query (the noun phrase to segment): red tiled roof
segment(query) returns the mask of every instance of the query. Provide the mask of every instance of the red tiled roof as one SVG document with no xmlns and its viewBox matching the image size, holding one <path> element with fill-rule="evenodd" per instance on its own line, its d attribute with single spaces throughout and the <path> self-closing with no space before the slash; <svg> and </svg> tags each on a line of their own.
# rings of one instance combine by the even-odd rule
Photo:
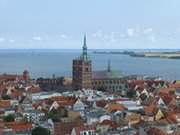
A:
<svg viewBox="0 0 180 135">
<path fill-rule="evenodd" d="M 108 125 L 112 127 L 113 128 L 117 128 L 118 126 L 116 123 L 110 120 L 105 120 L 99 124 L 102 125 Z"/>
<path fill-rule="evenodd" d="M 126 109 L 123 105 L 114 103 L 110 104 L 109 104 L 107 108 L 107 111 L 111 113 L 112 112 L 117 111 L 121 111 Z"/>
<path fill-rule="evenodd" d="M 166 135 L 166 133 L 165 133 L 161 130 L 157 128 L 150 128 L 147 132 L 148 135 Z"/>
<path fill-rule="evenodd" d="M 173 112 L 169 112 L 167 113 L 166 114 L 166 118 L 168 122 L 173 123 L 177 123 L 177 117 L 179 117 L 180 119 L 180 114 Z"/>
<path fill-rule="evenodd" d="M 113 100 L 111 100 L 112 102 L 123 101 L 129 101 L 129 98 L 117 98 Z"/>
<path fill-rule="evenodd" d="M 167 106 L 172 100 L 174 98 L 170 95 L 163 95 L 165 96 L 161 96 L 161 97 Z"/>
<path fill-rule="evenodd" d="M 7 87 L 5 85 L 1 84 L 0 85 L 0 92 L 1 92 Z"/>
<path fill-rule="evenodd" d="M 130 80 L 129 83 L 136 85 L 144 84 L 145 81 L 143 80 Z"/>
<path fill-rule="evenodd" d="M 18 90 L 14 90 L 11 94 L 10 97 L 13 99 L 17 99 L 15 98 L 19 97 L 23 96 L 23 92 Z"/>
<path fill-rule="evenodd" d="M 81 130 L 82 131 L 86 131 L 93 130 L 95 131 L 96 129 L 94 125 L 81 125 L 83 126 L 78 126 L 73 129 L 75 129 L 76 135 L 80 135 Z"/>
<path fill-rule="evenodd" d="M 0 100 L 0 108 L 7 108 L 11 107 L 11 103 L 10 100 Z"/>
<path fill-rule="evenodd" d="M 69 97 L 57 96 L 58 97 L 53 97 L 49 99 L 46 100 L 46 103 L 51 105 L 55 100 L 60 106 L 72 106 L 74 104 L 76 104 L 74 103 L 78 100 L 77 99 L 73 97 Z"/>
<path fill-rule="evenodd" d="M 144 106 L 144 110 L 145 114 L 155 114 L 157 110 L 157 107 L 155 105 L 152 105 L 148 106 Z"/>
<path fill-rule="evenodd" d="M 37 93 L 41 92 L 41 91 L 40 87 L 33 87 L 33 86 L 29 89 L 31 92 L 32 93 Z"/>
<path fill-rule="evenodd" d="M 84 124 L 80 122 L 63 122 L 65 123 L 61 122 L 56 122 L 54 125 L 54 135 L 62 135 L 71 134 L 71 132 L 74 127 L 81 126 Z"/>
<path fill-rule="evenodd" d="M 76 100 L 76 98 L 72 97 L 67 97 L 61 96 L 57 96 L 55 97 L 51 97 L 50 100 L 57 101 L 63 101 L 72 100 Z"/>
<path fill-rule="evenodd" d="M 162 88 L 159 90 L 159 94 L 169 94 L 169 88 Z"/>
<path fill-rule="evenodd" d="M 104 108 L 106 106 L 107 102 L 104 100 L 98 100 L 100 101 L 96 101 L 96 106 L 99 107 Z"/>
<path fill-rule="evenodd" d="M 6 122 L 4 123 L 4 127 L 6 127 L 14 130 L 15 131 L 23 131 L 32 129 L 32 123 L 26 123 L 22 122 L 18 123 L 19 122 Z"/>
<path fill-rule="evenodd" d="M 75 104 L 76 100 L 70 100 L 68 101 L 58 101 L 57 103 L 61 106 L 71 106 Z"/>
<path fill-rule="evenodd" d="M 4 75 L 0 75 L 0 81 L 14 81 L 18 78 L 20 80 L 24 79 L 22 78 L 24 77 L 20 75 L 6 74 L 2 74 Z"/>
<path fill-rule="evenodd" d="M 180 88 L 180 83 L 173 83 L 175 84 L 170 84 L 169 87 L 172 88 L 176 88 L 174 89 Z"/>
</svg>

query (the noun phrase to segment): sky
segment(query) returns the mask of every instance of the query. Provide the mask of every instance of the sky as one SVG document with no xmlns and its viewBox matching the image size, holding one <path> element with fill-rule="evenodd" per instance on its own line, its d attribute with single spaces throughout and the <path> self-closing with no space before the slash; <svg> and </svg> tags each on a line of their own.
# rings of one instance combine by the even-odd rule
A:
<svg viewBox="0 0 180 135">
<path fill-rule="evenodd" d="M 180 0 L 0 0 L 0 49 L 80 49 L 82 45 L 83 34 L 87 34 L 87 44 L 89 49 L 180 49 Z"/>
</svg>

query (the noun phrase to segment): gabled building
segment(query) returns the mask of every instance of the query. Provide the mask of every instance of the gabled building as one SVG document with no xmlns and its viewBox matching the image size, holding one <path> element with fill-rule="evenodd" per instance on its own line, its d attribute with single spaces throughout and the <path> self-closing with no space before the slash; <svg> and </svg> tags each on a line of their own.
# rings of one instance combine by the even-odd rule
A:
<svg viewBox="0 0 180 135">
<path fill-rule="evenodd" d="M 84 111 L 86 106 L 80 99 L 78 99 L 73 106 L 73 110 L 78 111 Z"/>
<path fill-rule="evenodd" d="M 90 126 L 86 125 L 88 126 L 84 125 L 79 127 L 74 127 L 71 133 L 71 135 L 96 135 L 96 130 L 95 126 Z"/>
</svg>

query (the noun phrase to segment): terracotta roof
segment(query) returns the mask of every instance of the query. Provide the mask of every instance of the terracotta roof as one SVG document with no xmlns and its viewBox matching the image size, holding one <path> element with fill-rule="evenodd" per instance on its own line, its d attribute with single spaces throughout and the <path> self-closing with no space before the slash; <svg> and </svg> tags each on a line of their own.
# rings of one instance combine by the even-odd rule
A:
<svg viewBox="0 0 180 135">
<path fill-rule="evenodd" d="M 23 96 L 23 92 L 18 90 L 14 89 L 10 96 L 12 99 L 17 99 L 19 97 Z"/>
<path fill-rule="evenodd" d="M 173 83 L 175 84 L 170 84 L 169 87 L 177 89 L 178 88 L 180 88 L 180 83 Z"/>
<path fill-rule="evenodd" d="M 125 101 L 129 101 L 129 98 L 118 98 L 111 100 L 112 102 Z"/>
<path fill-rule="evenodd" d="M 43 102 L 41 101 L 39 102 L 33 103 L 32 105 L 36 110 L 40 105 L 42 107 Z"/>
<path fill-rule="evenodd" d="M 23 80 L 23 76 L 19 75 L 7 74 L 2 74 L 4 75 L 0 75 L 0 81 L 15 81 L 17 78 L 21 80 L 22 78 Z"/>
<path fill-rule="evenodd" d="M 100 101 L 96 101 L 96 106 L 99 107 L 104 108 L 106 106 L 107 102 L 104 100 L 98 100 Z"/>
<path fill-rule="evenodd" d="M 180 120 L 180 114 L 178 113 L 173 112 L 170 112 L 166 113 L 166 118 L 169 123 L 177 123 L 178 122 L 177 119 L 178 117 Z"/>
<path fill-rule="evenodd" d="M 51 97 L 50 99 L 54 101 L 63 101 L 72 100 L 76 100 L 76 98 L 72 97 L 67 97 L 61 96 L 57 96 L 55 97 Z"/>
<path fill-rule="evenodd" d="M 57 122 L 55 123 L 54 124 L 54 135 L 62 135 L 71 134 L 71 132 L 74 127 L 81 126 L 84 124 L 80 122 Z"/>
<path fill-rule="evenodd" d="M 67 101 L 58 101 L 57 103 L 61 106 L 71 106 L 75 104 L 76 100 L 69 100 Z"/>
<path fill-rule="evenodd" d="M 159 95 L 169 95 L 169 92 L 175 90 L 174 88 L 161 88 L 159 91 Z"/>
<path fill-rule="evenodd" d="M 6 122 L 5 124 L 4 122 L 4 127 L 12 129 L 15 131 L 21 131 L 28 130 L 32 129 L 32 123 L 28 123 L 20 122 L 21 123 L 15 122 Z"/>
<path fill-rule="evenodd" d="M 155 97 L 151 96 L 150 96 L 147 101 L 146 105 L 150 106 L 156 104 L 157 103 L 156 99 L 157 100 Z"/>
<path fill-rule="evenodd" d="M 161 130 L 157 128 L 153 128 L 155 127 L 151 128 L 147 131 L 147 134 L 150 135 L 166 135 L 166 133 L 165 133 Z"/>
<path fill-rule="evenodd" d="M 132 84 L 137 85 L 144 84 L 145 81 L 143 80 L 130 80 L 129 83 Z"/>
<path fill-rule="evenodd" d="M 7 108 L 11 107 L 11 103 L 10 100 L 0 100 L 0 108 Z"/>
<path fill-rule="evenodd" d="M 94 125 L 81 125 L 83 126 L 78 126 L 73 129 L 75 129 L 76 135 L 80 135 L 81 130 L 82 131 L 86 131 L 93 130 L 95 131 L 96 129 Z"/>
<path fill-rule="evenodd" d="M 170 134 L 167 135 L 180 135 L 179 131 L 176 131 Z"/>
<path fill-rule="evenodd" d="M 150 105 L 148 106 L 144 106 L 144 111 L 146 115 L 151 114 L 155 114 L 156 110 L 157 112 L 157 107 L 154 105 Z"/>
<path fill-rule="evenodd" d="M 29 90 L 32 92 L 30 93 L 37 93 L 41 92 L 41 91 L 40 87 L 36 87 L 32 86 Z"/>
<path fill-rule="evenodd" d="M 164 84 L 164 81 L 159 80 L 161 81 L 147 80 L 129 80 L 128 83 L 130 88 L 135 88 L 136 86 L 138 90 L 143 90 L 144 88 L 148 88 L 152 87 L 152 86 L 154 83 L 157 87 L 158 84 L 162 84 L 160 85 Z"/>
<path fill-rule="evenodd" d="M 46 100 L 46 103 L 50 105 L 55 101 L 61 106 L 70 106 L 74 105 L 77 100 L 77 99 L 73 97 L 69 97 L 57 96 L 58 97 L 53 97 L 49 99 Z"/>
<path fill-rule="evenodd" d="M 116 123 L 110 120 L 105 120 L 101 122 L 100 125 L 108 125 L 112 127 L 113 128 L 117 128 L 118 126 Z"/>
<path fill-rule="evenodd" d="M 108 104 L 107 109 L 107 110 L 109 113 L 117 111 L 121 111 L 126 109 L 122 104 L 112 103 L 110 104 Z"/>
<path fill-rule="evenodd" d="M 168 95 L 161 96 L 161 97 L 167 106 L 168 104 L 169 106 L 170 101 L 171 102 L 173 98 L 173 96 L 172 96 L 168 94 Z"/>
<path fill-rule="evenodd" d="M 0 85 L 0 92 L 1 92 L 7 87 L 5 85 L 1 84 Z"/>
<path fill-rule="evenodd" d="M 140 114 L 134 113 L 129 113 L 131 114 L 127 114 L 125 118 L 125 120 L 130 121 L 139 121 L 140 123 L 141 115 Z"/>
</svg>

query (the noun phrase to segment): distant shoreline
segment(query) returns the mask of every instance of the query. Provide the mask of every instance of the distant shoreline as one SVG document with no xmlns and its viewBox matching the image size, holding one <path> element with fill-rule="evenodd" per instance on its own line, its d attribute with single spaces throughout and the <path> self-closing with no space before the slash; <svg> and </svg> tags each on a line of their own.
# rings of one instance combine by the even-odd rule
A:
<svg viewBox="0 0 180 135">
<path fill-rule="evenodd" d="M 99 54 L 115 54 L 128 55 L 132 57 L 140 57 L 155 58 L 159 58 L 174 59 L 180 59 L 180 51 L 170 52 L 140 52 L 126 51 L 120 52 L 116 51 L 118 52 L 114 51 L 95 51 L 92 53 Z"/>
</svg>

